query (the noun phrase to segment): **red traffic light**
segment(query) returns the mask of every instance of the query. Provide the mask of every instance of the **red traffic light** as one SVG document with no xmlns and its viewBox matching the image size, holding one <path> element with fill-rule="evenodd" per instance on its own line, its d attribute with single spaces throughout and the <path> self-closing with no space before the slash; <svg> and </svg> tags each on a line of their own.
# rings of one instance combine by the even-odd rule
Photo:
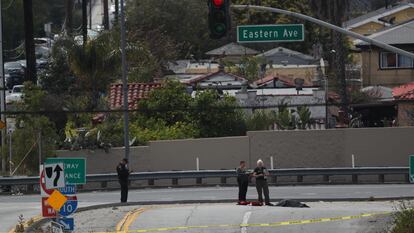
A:
<svg viewBox="0 0 414 233">
<path fill-rule="evenodd" d="M 213 3 L 215 7 L 219 8 L 223 6 L 224 4 L 224 0 L 213 0 Z"/>
</svg>

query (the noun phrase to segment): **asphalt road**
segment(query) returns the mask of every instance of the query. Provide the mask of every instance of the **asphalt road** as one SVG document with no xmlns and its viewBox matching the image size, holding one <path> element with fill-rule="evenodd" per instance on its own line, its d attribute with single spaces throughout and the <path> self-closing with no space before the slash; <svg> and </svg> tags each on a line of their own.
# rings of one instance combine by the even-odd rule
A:
<svg viewBox="0 0 414 233">
<path fill-rule="evenodd" d="M 312 200 L 316 201 L 323 200 L 338 200 L 361 199 L 368 199 L 369 197 L 382 198 L 391 198 L 414 197 L 414 186 L 409 184 L 405 185 L 340 185 L 318 186 L 292 186 L 270 187 L 271 198 L 275 201 L 282 199 Z M 166 202 L 175 202 L 193 200 L 218 201 L 219 200 L 235 200 L 237 193 L 237 187 L 211 187 L 207 188 L 183 188 L 131 190 L 129 194 L 129 202 L 149 202 L 153 201 Z M 26 220 L 40 214 L 40 195 L 25 195 L 23 196 L 0 196 L 0 232 L 8 231 L 17 221 L 18 216 L 22 213 Z M 89 193 L 78 193 L 79 206 L 88 206 L 107 203 L 114 203 L 119 202 L 120 195 L 119 192 L 93 192 Z M 257 199 L 254 187 L 249 187 L 248 196 L 249 199 Z"/>
</svg>

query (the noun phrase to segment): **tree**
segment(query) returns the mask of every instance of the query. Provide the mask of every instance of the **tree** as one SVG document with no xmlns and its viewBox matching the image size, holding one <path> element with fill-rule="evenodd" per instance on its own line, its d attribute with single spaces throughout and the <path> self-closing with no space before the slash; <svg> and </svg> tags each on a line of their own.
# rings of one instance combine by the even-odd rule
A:
<svg viewBox="0 0 414 233">
<path fill-rule="evenodd" d="M 340 33 L 335 31 L 331 31 L 331 41 L 332 49 L 327 51 L 335 51 L 330 67 L 332 67 L 330 75 L 335 77 L 335 78 L 339 84 L 339 90 L 341 98 L 341 104 L 346 113 L 348 110 L 348 97 L 346 83 L 346 72 L 345 67 L 348 56 L 346 41 L 344 35 Z M 319 19 L 327 21 L 333 24 L 338 26 L 342 26 L 342 22 L 344 21 L 346 16 L 349 9 L 349 1 L 335 0 L 310 0 L 309 2 L 312 8 L 316 13 Z M 327 57 L 332 57 L 328 53 Z"/>
<path fill-rule="evenodd" d="M 198 92 L 194 98 L 193 109 L 194 109 L 192 118 L 200 132 L 200 137 L 214 137 L 237 136 L 245 135 L 246 130 L 243 113 L 239 108 L 234 97 L 226 96 L 221 97 L 217 90 L 207 90 L 202 92 Z"/>
<path fill-rule="evenodd" d="M 87 25 L 88 27 L 87 18 L 88 20 L 87 10 L 88 0 L 82 0 L 82 27 L 83 45 L 85 45 L 86 46 L 88 38 L 88 32 Z"/>
<path fill-rule="evenodd" d="M 177 46 L 179 57 L 184 58 L 188 58 L 192 55 L 197 59 L 204 57 L 204 53 L 222 44 L 227 42 L 226 40 L 220 41 L 213 40 L 209 38 L 208 24 L 207 20 L 208 10 L 205 0 L 165 0 L 161 1 L 148 0 L 130 1 L 128 7 L 128 27 L 132 30 L 146 32 L 157 31 L 172 39 Z M 163 44 L 157 43 L 158 46 Z"/>
<path fill-rule="evenodd" d="M 269 130 L 270 126 L 274 125 L 274 119 L 273 115 L 269 112 L 264 110 L 256 110 L 250 115 L 246 115 L 246 120 L 245 118 L 247 130 L 250 131 Z"/>
<path fill-rule="evenodd" d="M 16 119 L 16 130 L 12 133 L 13 161 L 15 165 L 23 161 L 23 165 L 21 170 L 19 170 L 19 174 L 34 175 L 38 170 L 38 166 L 39 162 L 37 158 L 39 153 L 36 148 L 39 133 L 42 133 L 42 155 L 44 158 L 52 156 L 54 153 L 55 146 L 58 139 L 54 123 L 45 115 L 18 115 Z M 48 103 L 45 100 L 47 93 L 37 86 L 34 85 L 30 82 L 26 82 L 23 90 L 24 96 L 24 104 L 18 107 L 23 111 L 40 111 L 45 110 L 45 105 Z M 26 160 L 23 158 L 28 153 Z"/>
<path fill-rule="evenodd" d="M 109 34 L 103 34 L 96 39 L 90 41 L 84 45 L 80 45 L 74 42 L 71 45 L 68 49 L 68 55 L 70 68 L 76 78 L 76 81 L 80 91 L 84 93 L 86 92 L 91 102 L 89 108 L 90 110 L 96 108 L 101 95 L 106 93 L 109 84 L 116 80 L 116 74 L 119 73 L 120 56 L 120 52 L 118 48 L 113 46 L 113 43 L 118 44 L 115 37 L 108 33 Z"/>
<path fill-rule="evenodd" d="M 103 8 L 104 18 L 103 23 L 105 30 L 109 30 L 109 15 L 108 0 L 103 0 Z"/>
<path fill-rule="evenodd" d="M 191 122 L 191 116 L 189 110 L 192 100 L 191 96 L 186 92 L 185 86 L 184 86 L 178 82 L 168 81 L 163 88 L 157 89 L 152 91 L 148 99 L 139 102 L 139 107 L 140 111 L 145 118 L 162 119 L 167 126 L 171 126 L 178 122 Z"/>
</svg>

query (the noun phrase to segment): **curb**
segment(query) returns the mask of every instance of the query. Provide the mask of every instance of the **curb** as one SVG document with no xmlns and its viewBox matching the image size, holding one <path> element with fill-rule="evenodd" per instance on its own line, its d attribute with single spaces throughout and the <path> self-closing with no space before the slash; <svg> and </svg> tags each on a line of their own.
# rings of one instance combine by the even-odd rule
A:
<svg viewBox="0 0 414 233">
<path fill-rule="evenodd" d="M 235 199 L 221 199 L 217 200 L 188 200 L 166 201 L 146 201 L 138 202 L 118 203 L 114 203 L 102 204 L 84 207 L 78 208 L 77 212 L 81 212 L 100 209 L 128 206 L 163 205 L 186 204 L 214 204 L 231 203 L 235 203 Z M 372 202 L 381 201 L 393 201 L 414 200 L 414 196 L 412 197 L 391 197 L 377 198 L 373 197 L 367 198 L 339 198 L 311 199 L 290 199 L 302 202 L 361 202 L 368 201 Z M 49 222 L 50 222 L 50 218 L 42 218 L 36 221 L 25 229 L 25 232 L 35 232 L 36 229 Z M 278 202 L 284 199 L 271 199 L 271 202 Z"/>
</svg>

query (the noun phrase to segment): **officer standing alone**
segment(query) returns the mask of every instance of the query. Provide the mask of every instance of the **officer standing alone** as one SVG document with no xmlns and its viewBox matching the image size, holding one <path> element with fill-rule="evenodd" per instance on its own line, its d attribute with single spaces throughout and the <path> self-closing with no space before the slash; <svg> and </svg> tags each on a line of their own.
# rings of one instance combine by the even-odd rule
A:
<svg viewBox="0 0 414 233">
<path fill-rule="evenodd" d="M 121 188 L 121 202 L 123 203 L 127 202 L 128 196 L 128 186 L 129 176 L 130 172 L 128 168 L 128 159 L 124 158 L 119 164 L 117 167 L 117 172 L 119 181 Z"/>
<path fill-rule="evenodd" d="M 240 161 L 240 165 L 237 169 L 236 171 L 237 173 L 237 181 L 239 189 L 238 198 L 238 204 L 243 205 L 247 204 L 246 199 L 247 190 L 248 190 L 249 175 L 246 168 L 246 164 L 245 161 Z"/>
</svg>

